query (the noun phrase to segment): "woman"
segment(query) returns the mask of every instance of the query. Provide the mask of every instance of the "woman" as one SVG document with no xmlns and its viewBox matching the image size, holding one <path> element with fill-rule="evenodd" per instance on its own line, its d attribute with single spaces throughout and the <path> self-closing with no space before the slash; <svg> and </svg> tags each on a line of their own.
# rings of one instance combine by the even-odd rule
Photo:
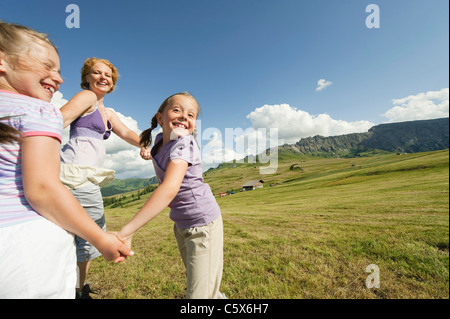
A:
<svg viewBox="0 0 450 319">
<path fill-rule="evenodd" d="M 70 101 L 61 108 L 64 122 L 64 128 L 71 124 L 69 142 L 61 149 L 61 180 L 72 192 L 91 217 L 102 229 L 106 230 L 102 196 L 99 188 L 114 179 L 114 171 L 102 168 L 106 153 L 104 142 L 112 132 L 132 145 L 140 147 L 138 135 L 123 124 L 113 110 L 104 106 L 105 95 L 113 91 L 119 75 L 117 70 L 112 63 L 107 60 L 93 57 L 86 60 L 81 71 L 81 86 L 84 90 L 75 95 Z M 100 255 L 96 248 L 80 237 L 76 237 L 77 251 L 77 261 L 80 276 L 77 291 L 79 298 L 89 298 L 90 286 L 84 284 L 92 260 Z M 146 148 L 141 148 L 140 156 L 145 159 L 150 159 L 150 150 Z"/>
</svg>

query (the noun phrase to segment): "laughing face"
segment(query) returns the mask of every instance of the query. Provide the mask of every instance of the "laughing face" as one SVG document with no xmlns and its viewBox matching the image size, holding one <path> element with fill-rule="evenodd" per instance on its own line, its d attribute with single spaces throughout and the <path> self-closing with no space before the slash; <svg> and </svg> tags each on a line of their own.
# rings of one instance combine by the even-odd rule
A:
<svg viewBox="0 0 450 319">
<path fill-rule="evenodd" d="M 50 102 L 53 95 L 59 88 L 63 81 L 60 75 L 60 62 L 59 57 L 55 49 L 50 45 L 41 41 L 30 41 L 27 45 L 29 51 L 24 53 L 16 58 L 1 56 L 0 71 L 0 76 L 2 72 L 4 76 L 0 86 L 7 90 Z"/>
<path fill-rule="evenodd" d="M 89 89 L 95 93 L 99 93 L 103 95 L 109 92 L 114 86 L 112 75 L 112 69 L 102 62 L 97 62 L 99 63 L 94 64 L 89 75 L 86 78 L 89 85 Z"/>
<path fill-rule="evenodd" d="M 163 128 L 163 142 L 164 144 L 173 139 L 183 136 L 189 135 L 194 132 L 198 113 L 198 107 L 195 100 L 188 96 L 180 95 L 175 95 L 165 108 L 162 113 L 157 113 L 158 124 Z"/>
</svg>

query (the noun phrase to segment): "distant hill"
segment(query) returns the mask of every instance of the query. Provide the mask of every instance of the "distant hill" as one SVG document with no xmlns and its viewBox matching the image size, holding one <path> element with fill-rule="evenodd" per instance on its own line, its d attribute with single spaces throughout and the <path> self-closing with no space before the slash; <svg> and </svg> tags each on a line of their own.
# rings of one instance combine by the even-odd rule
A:
<svg viewBox="0 0 450 319">
<path fill-rule="evenodd" d="M 406 122 L 383 124 L 377 125 L 373 127 L 366 133 L 355 133 L 337 136 L 325 137 L 317 135 L 313 137 L 303 138 L 294 144 L 286 144 L 279 147 L 279 156 L 284 157 L 289 156 L 293 159 L 302 154 L 326 157 L 353 157 L 383 152 L 412 153 L 440 150 L 449 148 L 449 118 L 444 118 L 440 119 L 412 121 Z M 119 180 L 118 178 L 101 189 L 103 197 L 111 196 L 140 189 L 149 185 L 158 183 L 155 176 L 150 179 L 143 179 L 135 178 Z M 217 168 L 230 167 L 235 167 L 237 164 L 229 163 L 222 163 Z M 210 171 L 214 171 L 213 167 Z"/>
<path fill-rule="evenodd" d="M 374 126 L 366 133 L 356 133 L 329 137 L 317 136 L 300 139 L 297 143 L 291 145 L 287 144 L 281 146 L 281 150 L 288 150 L 296 153 L 316 155 L 328 157 L 337 155 L 342 156 L 357 156 L 358 154 L 372 150 L 379 150 L 391 152 L 410 153 L 430 151 L 445 149 L 449 149 L 449 118 L 442 118 L 440 119 L 412 121 L 396 123 L 382 124 Z"/>
<path fill-rule="evenodd" d="M 413 121 L 378 125 L 373 127 L 369 131 L 370 137 L 361 143 L 362 146 L 369 149 L 379 149 L 394 152 L 401 152 L 412 153 L 439 150 L 449 148 L 449 118 L 441 118 L 441 119 Z"/>
<path fill-rule="evenodd" d="M 138 178 L 120 179 L 116 179 L 109 184 L 101 188 L 102 196 L 104 197 L 111 196 L 140 189 L 149 185 L 158 183 L 155 176 L 151 178 L 144 178 L 146 179 Z"/>
</svg>

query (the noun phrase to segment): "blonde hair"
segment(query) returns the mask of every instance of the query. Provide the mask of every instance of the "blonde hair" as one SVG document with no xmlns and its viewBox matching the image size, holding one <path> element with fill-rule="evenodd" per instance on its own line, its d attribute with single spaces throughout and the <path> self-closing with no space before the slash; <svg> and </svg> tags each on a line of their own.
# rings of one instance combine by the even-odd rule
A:
<svg viewBox="0 0 450 319">
<path fill-rule="evenodd" d="M 19 24 L 9 23 L 4 22 L 0 20 L 0 51 L 4 54 L 10 59 L 15 59 L 17 63 L 17 58 L 29 50 L 26 40 L 38 40 L 43 42 L 53 47 L 58 54 L 58 51 L 56 47 L 48 37 L 48 35 L 25 26 Z"/>
<path fill-rule="evenodd" d="M 144 147 L 150 146 L 152 142 L 152 139 L 151 132 L 158 126 L 157 117 L 155 113 L 151 121 L 151 127 L 143 131 L 140 135 L 140 145 Z M 186 92 L 182 92 L 174 94 L 165 99 L 158 109 L 157 113 L 162 113 L 166 107 L 172 101 L 173 97 L 180 95 L 186 96 L 191 98 L 196 102 L 198 109 L 197 117 L 200 112 L 200 106 L 198 102 L 189 92 L 185 91 Z M 193 134 L 195 138 L 197 131 L 196 133 L 196 129 Z"/>
<path fill-rule="evenodd" d="M 38 40 L 53 47 L 58 54 L 56 46 L 52 43 L 47 34 L 39 32 L 28 27 L 21 25 L 12 23 L 8 23 L 0 20 L 0 52 L 4 55 L 3 59 L 6 58 L 13 63 L 19 63 L 18 58 L 22 55 L 29 52 L 27 41 Z M 0 123 L 0 144 L 6 144 L 20 141 L 21 133 L 11 126 L 4 123 Z M 2 117 L 0 120 L 6 120 L 10 117 Z"/>
<path fill-rule="evenodd" d="M 108 66 L 111 70 L 111 75 L 113 83 L 113 87 L 107 92 L 109 93 L 113 92 L 115 88 L 116 83 L 119 77 L 119 74 L 117 69 L 109 60 L 105 59 L 101 59 L 94 57 L 90 58 L 87 58 L 85 61 L 83 66 L 81 70 L 81 85 L 80 83 L 81 88 L 85 89 L 89 89 L 89 84 L 87 80 L 87 77 L 92 71 L 93 66 L 98 63 L 102 63 Z"/>
</svg>

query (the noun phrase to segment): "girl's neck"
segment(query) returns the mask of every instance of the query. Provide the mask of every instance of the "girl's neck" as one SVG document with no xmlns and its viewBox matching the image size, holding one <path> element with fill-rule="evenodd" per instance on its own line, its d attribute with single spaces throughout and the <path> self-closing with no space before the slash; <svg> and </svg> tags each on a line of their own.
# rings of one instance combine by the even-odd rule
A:
<svg viewBox="0 0 450 319">
<path fill-rule="evenodd" d="M 167 144 L 171 141 L 170 134 L 171 133 L 167 134 L 165 133 L 163 129 L 162 135 L 163 133 L 162 141 L 161 145 L 160 143 L 158 149 L 156 150 L 156 154 L 157 153 Z"/>
<path fill-rule="evenodd" d="M 164 146 L 172 140 L 174 139 L 174 135 L 173 137 L 174 132 L 173 131 L 165 132 L 163 129 L 163 143 L 161 145 L 162 148 Z M 178 137 L 180 137 L 179 135 Z"/>
<path fill-rule="evenodd" d="M 166 136 L 166 133 L 165 135 L 163 131 L 163 138 L 162 143 L 160 148 L 164 147 L 166 144 L 170 142 L 170 136 Z"/>
</svg>

